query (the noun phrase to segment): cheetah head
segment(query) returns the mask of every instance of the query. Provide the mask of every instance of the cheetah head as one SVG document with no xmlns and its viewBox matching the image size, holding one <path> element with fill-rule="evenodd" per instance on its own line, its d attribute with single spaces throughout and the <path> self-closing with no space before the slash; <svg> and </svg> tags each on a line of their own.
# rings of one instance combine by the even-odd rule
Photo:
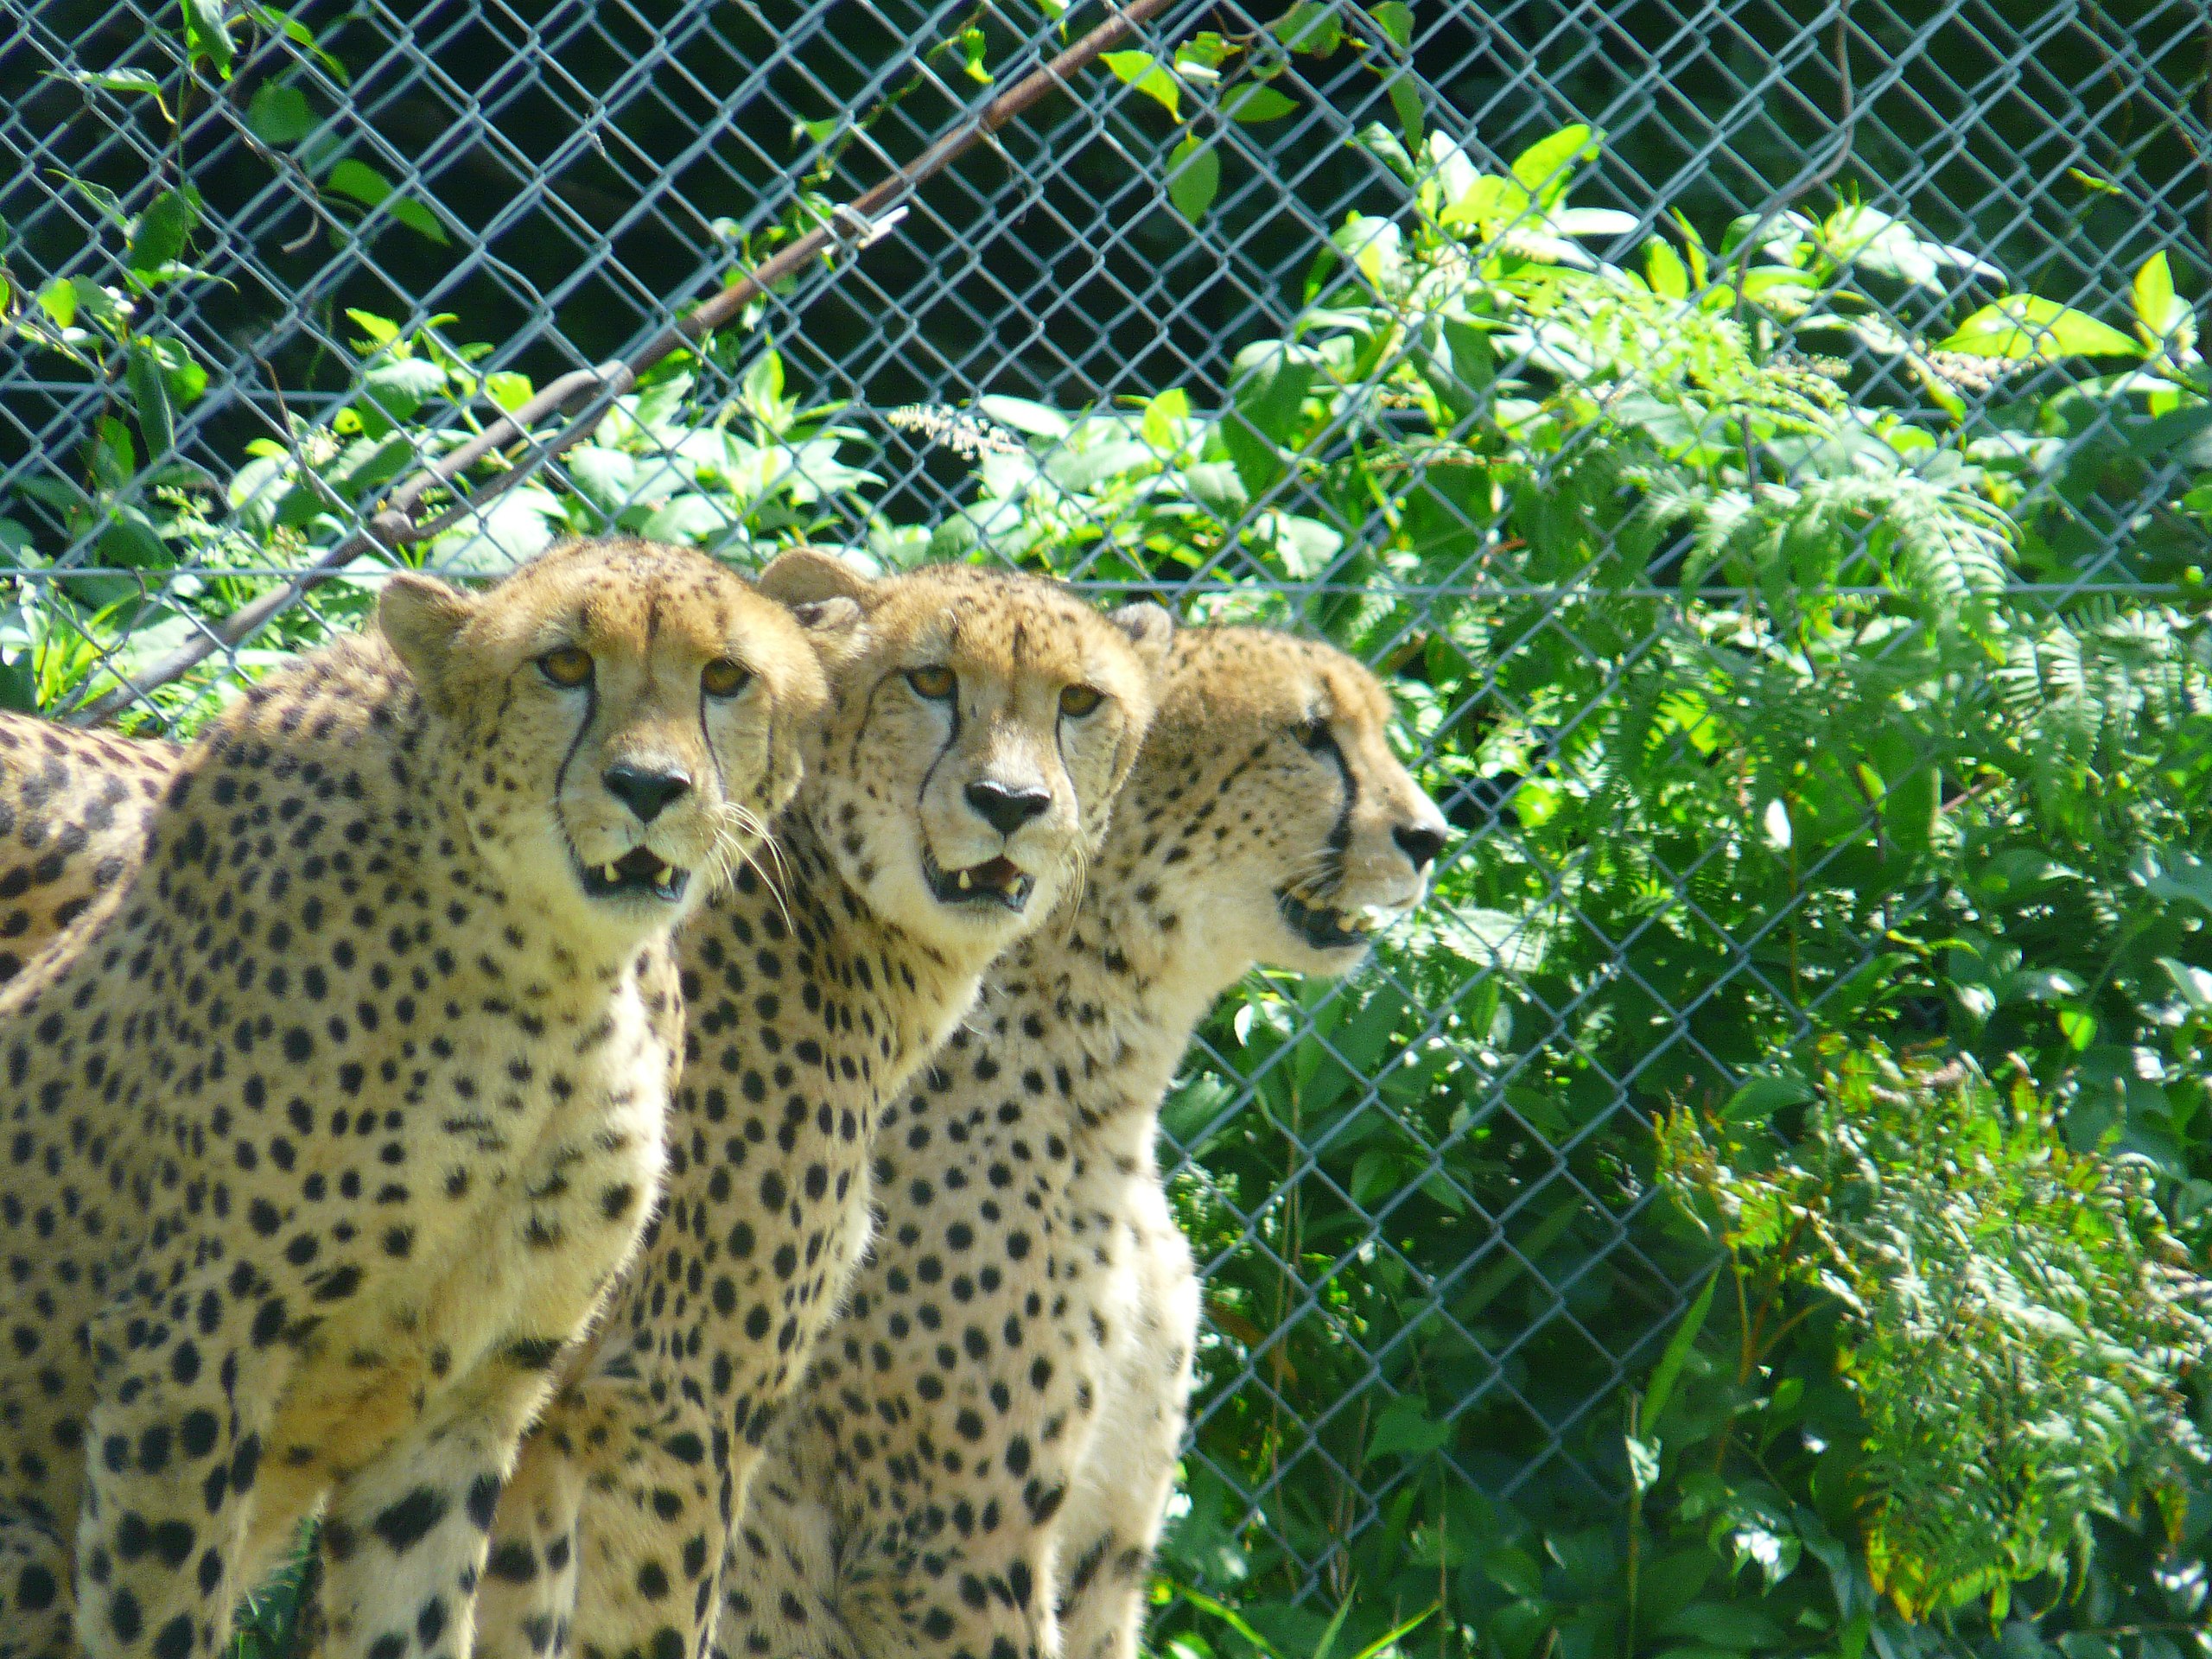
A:
<svg viewBox="0 0 2212 1659">
<path fill-rule="evenodd" d="M 1053 583 L 1008 573 L 947 565 L 875 580 L 817 549 L 784 554 L 761 574 L 761 590 L 790 602 L 810 621 L 833 608 L 853 618 L 844 658 L 831 669 L 831 709 L 810 760 L 807 810 L 846 878 L 878 915 L 941 947 L 994 954 L 1053 910 L 1097 847 L 1152 712 L 1154 674 L 1173 637 L 1173 623 L 1159 607 L 1140 604 L 1105 617 Z"/>
<path fill-rule="evenodd" d="M 1127 833 L 1174 823 L 1174 833 L 1154 847 L 1147 868 L 1181 928 L 1242 968 L 1253 963 L 1323 974 L 1340 974 L 1357 963 L 1375 934 L 1423 898 L 1429 869 L 1447 840 L 1447 823 L 1389 747 L 1389 698 L 1375 677 L 1350 657 L 1321 643 L 1261 630 L 1220 626 L 1181 632 L 1162 677 L 1158 715 L 1119 815 Z"/>
<path fill-rule="evenodd" d="M 709 880 L 731 871 L 794 791 L 803 770 L 803 743 L 827 696 L 817 651 L 786 609 L 713 560 L 686 549 L 630 540 L 564 543 L 481 593 L 466 594 L 421 574 L 400 573 L 385 588 L 378 622 L 435 720 L 442 775 L 481 856 L 537 903 L 621 937 L 679 921 Z"/>
</svg>

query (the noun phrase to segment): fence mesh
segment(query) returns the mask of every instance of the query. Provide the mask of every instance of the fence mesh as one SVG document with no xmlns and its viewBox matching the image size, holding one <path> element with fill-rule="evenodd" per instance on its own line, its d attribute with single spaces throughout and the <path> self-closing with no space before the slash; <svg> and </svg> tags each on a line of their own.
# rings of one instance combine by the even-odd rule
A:
<svg viewBox="0 0 2212 1659">
<path fill-rule="evenodd" d="M 364 372 L 414 410 L 452 392 L 399 373 L 406 341 L 495 342 L 472 371 L 545 381 L 635 348 L 820 206 L 851 200 L 1097 18 L 997 1 L 696 3 L 691 0 L 308 0 L 290 13 L 206 0 L 30 0 L 0 18 L 0 246 L 17 332 L 0 365 L 0 514 L 24 629 L 53 628 L 37 598 L 60 589 L 88 617 L 79 653 L 126 682 L 365 517 L 399 466 L 355 472 L 273 533 L 224 537 L 260 508 L 232 481 L 245 458 L 355 442 Z M 1357 136 L 1372 125 L 1450 133 L 1485 172 L 1572 121 L 1599 129 L 1605 149 L 1575 197 L 1634 220 L 1592 248 L 1625 263 L 1673 209 L 1706 227 L 1857 199 L 2001 267 L 2020 288 L 2101 314 L 2154 252 L 2212 244 L 2212 35 L 2197 0 L 1422 0 L 1410 10 L 1322 3 L 1296 9 L 1337 48 L 1287 54 L 1263 83 L 1184 73 L 1165 89 L 1128 63 L 1094 68 L 922 189 L 881 241 L 818 264 L 758 309 L 742 340 L 689 365 L 690 400 L 841 404 L 773 514 L 659 515 L 647 527 L 747 556 L 798 531 L 861 542 L 874 524 L 938 524 L 969 504 L 969 457 L 940 442 L 950 410 L 990 396 L 1077 410 L 1182 388 L 1198 410 L 1222 404 L 1240 346 L 1291 329 L 1315 255 L 1350 212 L 1400 213 L 1409 188 Z M 1344 1545 L 1382 1524 L 1413 1465 L 1361 1456 L 1408 1389 L 1443 1402 L 1458 1472 L 1499 1500 L 1556 1488 L 1618 1493 L 1618 1391 L 1681 1310 L 1698 1260 L 1642 1224 L 1650 1190 L 1609 1147 L 1685 1077 L 1726 1084 L 1740 1068 L 1700 1034 L 1700 1007 L 1732 982 L 1785 1034 L 1803 1027 L 1805 992 L 1775 953 L 1787 913 L 1746 925 L 1705 906 L 1690 847 L 1649 913 L 1707 963 L 1700 996 L 1644 986 L 1642 1037 L 1592 1058 L 1580 1004 L 1648 973 L 1651 940 L 1632 931 L 1601 942 L 1605 969 L 1581 985 L 1541 984 L 1491 910 L 1459 918 L 1491 956 L 1448 984 L 1392 959 L 1343 990 L 1263 996 L 1209 1028 L 1211 1069 L 1169 1112 L 1170 1151 L 1211 1274 L 1271 1283 L 1264 1298 L 1214 1301 L 1187 1524 L 1268 1541 L 1300 1587 L 1330 1585 Z M 1367 647 L 1395 665 L 1443 611 L 1511 602 L 1481 695 L 1433 714 L 1425 760 L 1456 721 L 1525 715 L 1569 747 L 1649 641 L 1580 639 L 1573 594 L 1516 582 L 1510 556 L 1400 593 L 1414 620 Z M 1237 548 L 1142 583 L 1169 596 L 1272 592 L 1294 611 L 1383 580 L 1354 534 L 1291 576 Z M 342 621 L 379 555 L 143 707 L 171 721 L 322 617 Z M 1522 834 L 1506 783 L 1449 767 L 1429 774 L 1464 838 L 1446 861 L 1466 868 Z M 2084 518 L 2072 567 L 2012 578 L 2074 591 L 2128 583 L 2139 512 L 2126 501 Z M 1165 62 L 1197 35 L 1282 42 L 1281 12 L 1174 4 L 1129 45 Z M 485 569 L 548 532 L 518 494 L 428 550 L 432 564 Z M 1576 708 L 1541 709 L 1510 660 L 1538 645 L 1583 652 L 1598 689 Z M 1879 386 L 1910 366 L 1862 331 L 1808 341 Z M 1218 186 L 1196 220 L 1177 206 L 1195 132 L 1220 163 Z M 1827 940 L 1838 981 L 1877 957 L 1878 929 L 1842 923 Z M 162 431 L 118 427 L 152 372 L 168 385 Z M 1061 569 L 1106 587 L 1130 581 L 1093 543 Z M 1229 85 L 1282 93 L 1271 119 L 1235 119 Z M 1265 1439 L 1264 1459 L 1217 1456 L 1209 1428 Z M 190 232 L 164 245 L 163 203 L 190 184 Z M 53 700 L 46 670 L 15 668 L 11 697 Z M 1350 1156 L 1382 1127 L 1393 1160 L 1379 1176 Z M 1573 892 L 1573 868 L 1552 862 L 1536 906 Z M 1582 1057 L 1569 1110 L 1541 1098 Z M 94 325 L 117 304 L 131 306 L 130 340 Z M 633 444 L 623 486 L 653 505 Z M 1396 1287 L 1387 1319 L 1361 1304 L 1383 1281 Z M 1299 1376 L 1328 1355 L 1328 1400 Z M 1380 1028 L 1362 1015 L 1381 1002 L 1412 1014 Z M 758 367 L 764 341 L 779 353 L 780 390 Z M 1494 1041 L 1501 985 L 1516 1021 Z"/>
</svg>

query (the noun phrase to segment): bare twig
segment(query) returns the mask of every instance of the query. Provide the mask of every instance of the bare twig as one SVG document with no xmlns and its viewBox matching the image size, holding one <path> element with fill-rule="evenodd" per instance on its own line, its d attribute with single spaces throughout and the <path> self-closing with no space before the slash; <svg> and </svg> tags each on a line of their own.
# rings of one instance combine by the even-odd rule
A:
<svg viewBox="0 0 2212 1659">
<path fill-rule="evenodd" d="M 246 606 L 139 675 L 66 716 L 74 724 L 91 724 L 121 711 L 158 686 L 173 682 L 217 652 L 234 646 L 279 613 L 372 548 L 393 549 L 432 539 L 538 472 L 546 463 L 587 437 L 646 370 L 739 315 L 745 307 L 833 249 L 856 252 L 874 238 L 885 214 L 978 143 L 988 139 L 1165 10 L 1172 0 L 1130 0 L 1095 29 L 931 145 L 918 158 L 835 212 L 830 223 L 810 231 L 655 335 L 630 356 L 559 376 L 520 407 L 408 479 L 365 524 L 293 576 L 282 588 Z M 505 445 L 530 443 L 530 451 L 512 468 L 486 481 L 427 524 L 412 517 L 421 500 Z M 558 411 L 574 417 L 550 442 L 532 440 L 531 424 Z"/>
</svg>

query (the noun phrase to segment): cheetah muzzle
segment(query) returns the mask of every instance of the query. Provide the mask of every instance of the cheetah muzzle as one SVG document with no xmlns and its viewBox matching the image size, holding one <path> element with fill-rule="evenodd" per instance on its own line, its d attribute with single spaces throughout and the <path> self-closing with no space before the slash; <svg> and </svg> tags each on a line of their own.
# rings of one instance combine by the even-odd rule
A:
<svg viewBox="0 0 2212 1659">
<path fill-rule="evenodd" d="M 1003 855 L 952 873 L 943 869 L 925 848 L 921 855 L 925 877 L 934 897 L 942 904 L 979 907 L 996 906 L 1020 915 L 1024 911 L 1035 887 L 1035 878 Z"/>
<path fill-rule="evenodd" d="M 641 843 L 620 858 L 594 867 L 577 859 L 577 871 L 586 893 L 594 898 L 650 898 L 670 905 L 682 902 L 692 872 L 670 864 Z"/>
</svg>

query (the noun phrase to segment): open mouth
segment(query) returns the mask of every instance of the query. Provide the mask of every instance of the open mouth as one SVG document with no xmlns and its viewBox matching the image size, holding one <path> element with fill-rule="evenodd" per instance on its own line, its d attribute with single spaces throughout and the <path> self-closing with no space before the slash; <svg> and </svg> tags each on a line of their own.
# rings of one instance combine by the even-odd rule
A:
<svg viewBox="0 0 2212 1659">
<path fill-rule="evenodd" d="M 956 871 L 944 871 L 924 851 L 925 874 L 932 893 L 939 902 L 955 906 L 995 905 L 1018 913 L 1023 910 L 1033 891 L 1035 880 L 1004 855 Z"/>
<path fill-rule="evenodd" d="M 596 866 L 582 866 L 581 875 L 585 892 L 592 897 L 624 896 L 649 896 L 669 903 L 680 899 L 688 885 L 690 871 L 671 866 L 640 844 L 618 860 Z"/>
<path fill-rule="evenodd" d="M 1278 906 L 1287 922 L 1308 944 L 1319 951 L 1366 947 L 1377 930 L 1392 919 L 1392 913 L 1377 906 L 1365 905 L 1349 910 L 1308 905 L 1286 891 L 1278 891 Z"/>
</svg>

